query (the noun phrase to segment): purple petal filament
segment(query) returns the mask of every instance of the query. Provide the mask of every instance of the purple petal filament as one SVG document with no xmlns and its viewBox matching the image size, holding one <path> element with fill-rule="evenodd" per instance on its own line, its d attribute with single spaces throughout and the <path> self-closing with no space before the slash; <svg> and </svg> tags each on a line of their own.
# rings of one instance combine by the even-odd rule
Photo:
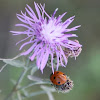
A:
<svg viewBox="0 0 100 100">
<path fill-rule="evenodd" d="M 41 71 L 42 73 L 47 63 L 49 58 L 51 59 L 51 64 L 52 70 L 54 73 L 54 69 L 53 62 L 55 58 L 57 61 L 56 71 L 57 69 L 58 71 L 59 63 L 61 63 L 61 65 L 65 67 L 67 64 L 68 57 L 66 57 L 65 52 L 64 54 L 63 48 L 67 48 L 73 51 L 75 47 L 77 48 L 83 46 L 78 43 L 74 42 L 73 40 L 69 40 L 70 37 L 78 37 L 76 36 L 78 35 L 69 33 L 69 32 L 74 31 L 75 31 L 81 26 L 79 25 L 72 28 L 68 28 L 68 27 L 73 21 L 75 16 L 73 16 L 69 18 L 64 22 L 62 22 L 62 18 L 66 15 L 67 12 L 66 12 L 61 15 L 57 17 L 55 17 L 55 15 L 58 9 L 56 9 L 52 15 L 53 16 L 49 16 L 45 10 L 45 5 L 43 6 L 40 4 L 39 6 L 38 4 L 34 2 L 35 7 L 37 15 L 35 13 L 29 5 L 25 8 L 26 12 L 24 14 L 21 10 L 21 14 L 17 14 L 17 18 L 24 24 L 16 24 L 17 27 L 23 27 L 27 29 L 24 31 L 10 31 L 14 34 L 12 35 L 26 35 L 25 39 L 23 39 L 16 44 L 18 44 L 22 42 L 24 42 L 21 46 L 19 50 L 22 50 L 24 46 L 29 45 L 31 45 L 29 49 L 22 53 L 21 55 L 27 55 L 33 52 L 33 54 L 28 58 L 33 62 L 36 57 L 36 62 L 37 66 Z M 56 58 L 53 56 L 56 55 Z M 28 15 L 30 16 L 27 16 Z M 26 42 L 27 41 L 29 42 Z"/>
</svg>

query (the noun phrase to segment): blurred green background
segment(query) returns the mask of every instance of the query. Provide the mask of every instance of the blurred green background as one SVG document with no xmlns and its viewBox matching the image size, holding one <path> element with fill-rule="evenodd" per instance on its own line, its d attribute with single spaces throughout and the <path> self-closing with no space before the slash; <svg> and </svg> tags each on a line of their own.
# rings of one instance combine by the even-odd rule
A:
<svg viewBox="0 0 100 100">
<path fill-rule="evenodd" d="M 81 54 L 80 55 L 75 61 L 74 58 L 70 59 L 69 58 L 68 66 L 65 68 L 59 68 L 60 71 L 62 71 L 68 75 L 74 82 L 74 86 L 73 90 L 66 94 L 60 93 L 53 93 L 55 100 L 100 100 L 100 31 L 99 33 L 100 27 L 100 1 L 98 0 L 36 0 L 36 2 L 44 4 L 45 2 L 46 6 L 46 10 L 48 14 L 52 14 L 55 9 L 59 7 L 59 9 L 56 15 L 57 16 L 67 11 L 68 12 L 64 18 L 63 17 L 63 21 L 68 18 L 74 15 L 76 16 L 75 21 L 69 26 L 72 27 L 76 25 L 82 25 L 77 32 L 73 32 L 79 36 L 78 38 L 77 38 L 83 46 L 82 49 L 83 49 Z M 21 10 L 25 11 L 24 7 L 25 9 L 26 4 L 29 4 L 34 10 L 34 0 L 0 0 L 0 58 L 11 58 L 15 56 L 19 53 L 18 49 L 20 45 L 19 44 L 16 48 L 15 43 L 23 37 L 17 36 L 12 36 L 12 34 L 8 31 L 12 30 L 16 30 L 16 27 L 13 25 L 19 22 L 16 17 L 16 13 L 20 13 Z M 13 85 L 10 80 L 11 79 L 17 80 L 19 75 L 21 71 L 22 70 L 17 68 L 11 67 L 6 67 L 0 74 L 0 100 L 4 100 L 3 99 L 11 90 L 13 86 Z M 48 79 L 51 72 L 49 68 L 45 68 L 43 76 L 39 70 L 36 75 L 41 76 Z M 31 98 L 27 99 L 30 100 L 40 100 L 38 99 L 44 100 L 48 100 L 48 98 L 46 94 L 45 94 Z M 35 91 L 39 90 L 39 86 L 34 86 L 36 87 L 31 88 L 31 91 Z M 0 62 L 0 66 L 1 66 L 5 63 Z"/>
</svg>

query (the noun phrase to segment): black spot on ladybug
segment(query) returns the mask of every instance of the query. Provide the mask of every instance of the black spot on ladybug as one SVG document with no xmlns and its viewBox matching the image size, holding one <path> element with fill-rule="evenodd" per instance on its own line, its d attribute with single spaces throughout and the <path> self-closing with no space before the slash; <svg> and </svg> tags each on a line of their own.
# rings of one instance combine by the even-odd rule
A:
<svg viewBox="0 0 100 100">
<path fill-rule="evenodd" d="M 64 73 L 63 75 L 65 75 Z"/>
<path fill-rule="evenodd" d="M 56 78 L 55 76 L 54 79 Z"/>
<path fill-rule="evenodd" d="M 60 84 L 60 82 L 57 83 Z"/>
<path fill-rule="evenodd" d="M 56 72 L 57 75 L 59 72 Z"/>
</svg>

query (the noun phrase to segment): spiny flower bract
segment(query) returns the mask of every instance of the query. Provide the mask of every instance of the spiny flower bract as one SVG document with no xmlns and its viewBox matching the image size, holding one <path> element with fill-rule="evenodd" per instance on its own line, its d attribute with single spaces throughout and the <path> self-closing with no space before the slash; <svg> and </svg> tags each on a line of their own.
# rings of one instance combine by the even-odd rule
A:
<svg viewBox="0 0 100 100">
<path fill-rule="evenodd" d="M 62 23 L 62 19 L 66 13 L 66 12 L 61 15 L 60 15 L 57 17 L 55 17 L 55 15 L 58 9 L 57 8 L 51 16 L 50 17 L 47 13 L 44 8 L 45 8 L 45 5 L 42 6 L 40 3 L 40 5 L 34 2 L 35 7 L 37 14 L 37 16 L 35 13 L 29 5 L 25 8 L 26 12 L 24 14 L 21 10 L 21 14 L 17 14 L 17 18 L 22 22 L 24 23 L 22 24 L 17 24 L 14 26 L 23 27 L 27 29 L 24 31 L 10 31 L 14 34 L 12 35 L 26 35 L 26 38 L 23 39 L 16 44 L 18 44 L 24 41 L 24 42 L 21 46 L 19 50 L 22 50 L 23 47 L 30 44 L 31 46 L 28 50 L 22 53 L 21 55 L 27 55 L 31 53 L 32 51 L 32 55 L 28 58 L 32 61 L 36 58 L 36 63 L 38 68 L 43 72 L 43 70 L 45 67 L 48 61 L 48 58 L 50 58 L 50 59 L 52 70 L 54 73 L 54 69 L 53 62 L 55 58 L 57 61 L 56 70 L 58 70 L 59 64 L 60 62 L 61 66 L 63 66 L 67 65 L 67 62 L 68 58 L 65 54 L 63 48 L 67 48 L 72 51 L 74 50 L 74 48 L 80 47 L 82 46 L 78 43 L 72 40 L 69 40 L 70 37 L 78 37 L 76 36 L 78 35 L 69 33 L 69 32 L 74 31 L 76 31 L 79 26 L 80 28 L 80 25 L 72 28 L 68 28 L 68 27 L 73 21 L 75 16 L 73 16 L 69 18 L 63 22 Z M 53 56 L 56 55 L 56 58 Z M 29 16 L 26 15 L 28 14 Z M 29 42 L 26 42 L 27 41 Z"/>
</svg>

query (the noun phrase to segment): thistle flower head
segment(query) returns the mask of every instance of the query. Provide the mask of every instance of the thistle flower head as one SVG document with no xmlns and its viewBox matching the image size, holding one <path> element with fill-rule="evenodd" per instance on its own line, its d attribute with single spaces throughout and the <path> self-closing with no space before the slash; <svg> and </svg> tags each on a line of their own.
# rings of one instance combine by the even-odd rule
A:
<svg viewBox="0 0 100 100">
<path fill-rule="evenodd" d="M 75 16 L 73 16 L 69 18 L 63 22 L 62 23 L 62 19 L 66 13 L 66 12 L 61 15 L 60 15 L 57 17 L 55 17 L 55 15 L 58 9 L 57 8 L 51 16 L 47 14 L 47 13 L 45 10 L 45 5 L 38 4 L 34 2 L 35 7 L 37 15 L 35 13 L 29 5 L 28 4 L 26 8 L 26 12 L 24 14 L 21 10 L 21 14 L 17 14 L 17 18 L 22 22 L 24 23 L 22 24 L 16 24 L 16 26 L 23 27 L 27 29 L 24 31 L 10 31 L 14 34 L 12 35 L 26 35 L 26 38 L 25 38 L 17 43 L 18 44 L 24 41 L 24 42 L 21 46 L 19 50 L 22 50 L 23 47 L 30 44 L 31 45 L 29 49 L 22 53 L 21 55 L 27 55 L 31 53 L 32 51 L 32 55 L 28 58 L 32 61 L 36 58 L 36 63 L 38 68 L 43 72 L 43 70 L 45 67 L 48 61 L 48 58 L 50 58 L 52 70 L 54 72 L 53 60 L 54 62 L 55 58 L 57 61 L 56 70 L 58 70 L 59 64 L 60 62 L 62 67 L 63 66 L 67 65 L 68 56 L 67 58 L 63 49 L 63 48 L 67 48 L 68 50 L 72 51 L 76 48 L 80 48 L 81 46 L 79 43 L 69 39 L 71 37 L 78 37 L 76 36 L 78 35 L 69 33 L 72 31 L 76 31 L 79 26 L 80 28 L 80 25 L 72 28 L 68 28 L 68 27 L 73 21 Z M 56 55 L 56 58 L 53 56 Z"/>
</svg>

